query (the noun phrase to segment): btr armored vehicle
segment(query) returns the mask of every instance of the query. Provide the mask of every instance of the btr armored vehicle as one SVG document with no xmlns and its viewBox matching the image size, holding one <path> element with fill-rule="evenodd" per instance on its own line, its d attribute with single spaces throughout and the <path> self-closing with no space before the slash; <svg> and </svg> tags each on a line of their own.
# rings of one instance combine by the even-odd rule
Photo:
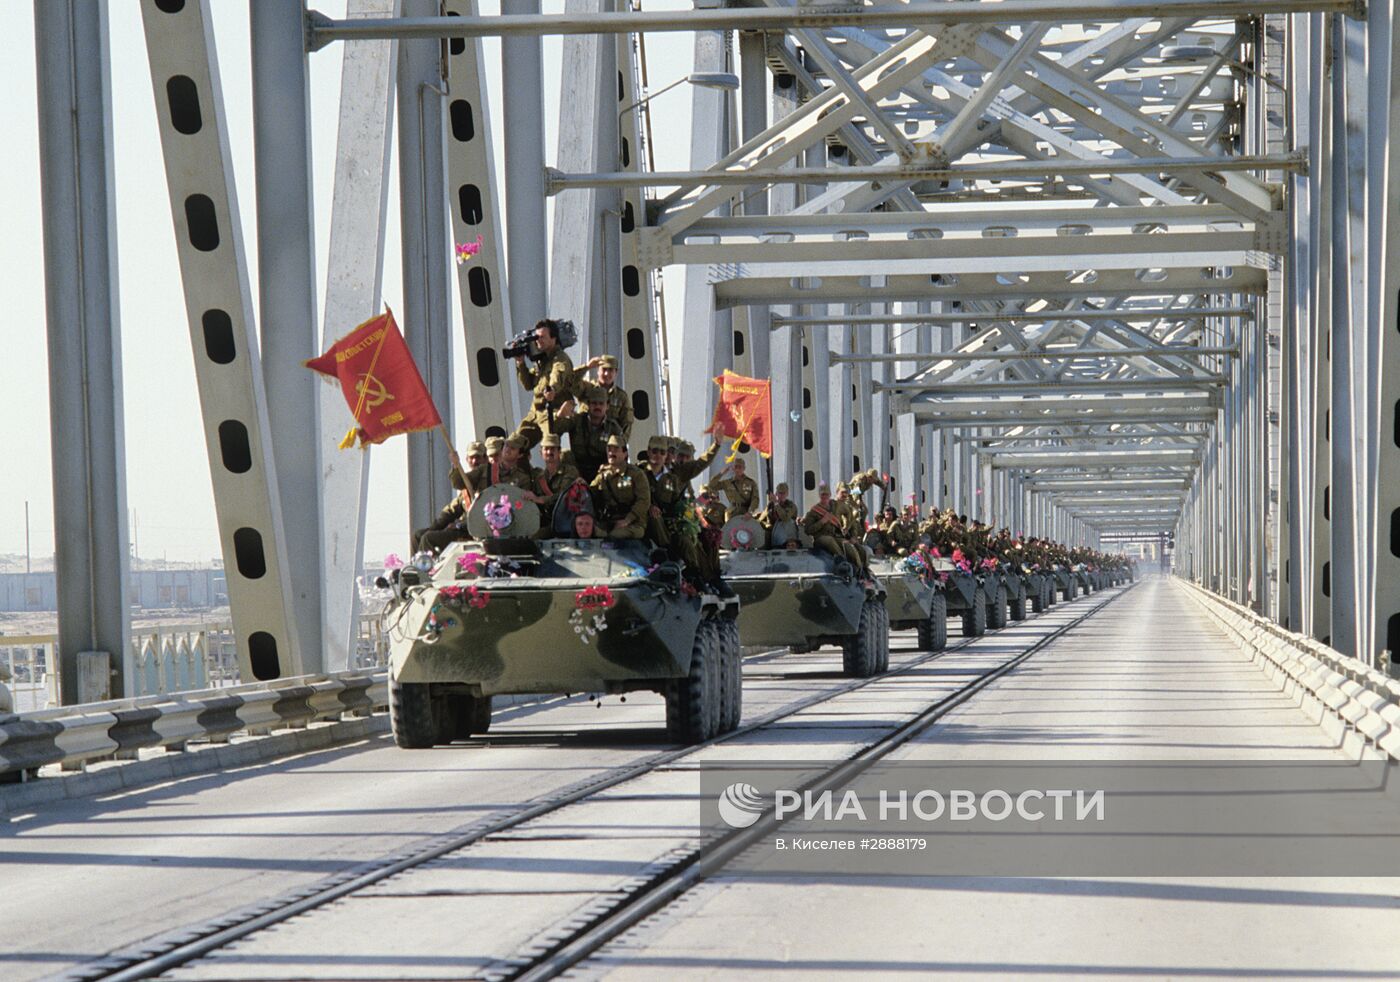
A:
<svg viewBox="0 0 1400 982">
<path fill-rule="evenodd" d="M 810 547 L 791 529 L 789 539 L 778 533 L 779 548 L 767 548 L 767 531 L 744 515 L 728 521 L 721 532 L 721 543 L 726 549 L 721 561 L 722 578 L 741 600 L 738 622 L 740 640 L 746 646 L 787 646 L 796 651 L 809 651 L 827 643 L 842 647 L 844 674 L 854 677 L 870 677 L 888 670 L 890 621 L 885 607 L 886 588 L 877 578 L 866 578 L 848 561 Z"/>
<path fill-rule="evenodd" d="M 921 552 L 909 557 L 871 560 L 872 571 L 888 592 L 885 604 L 891 628 L 898 630 L 913 628 L 917 630 L 919 649 L 926 651 L 942 651 L 947 645 L 947 598 L 940 574 L 951 573 L 955 567 L 951 562 Z"/>
<path fill-rule="evenodd" d="M 742 710 L 736 600 L 698 592 L 683 580 L 681 568 L 642 542 L 570 537 L 537 538 L 539 511 L 514 488 L 496 484 L 478 497 L 467 519 L 474 540 L 451 544 L 437 558 L 423 557 L 389 576 L 395 596 L 382 617 L 390 640 L 390 710 L 395 741 L 403 748 L 422 748 L 487 731 L 493 695 L 519 693 L 621 693 L 648 689 L 665 695 L 667 733 L 678 742 L 699 742 L 737 727 Z M 586 494 L 575 497 L 580 511 L 589 511 Z"/>
</svg>

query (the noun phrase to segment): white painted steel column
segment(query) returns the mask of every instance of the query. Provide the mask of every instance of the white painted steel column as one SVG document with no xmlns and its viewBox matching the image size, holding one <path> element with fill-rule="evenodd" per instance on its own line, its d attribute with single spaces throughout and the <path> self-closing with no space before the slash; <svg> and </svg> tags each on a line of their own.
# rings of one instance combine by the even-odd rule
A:
<svg viewBox="0 0 1400 982">
<path fill-rule="evenodd" d="M 339 452 L 322 444 L 320 420 L 322 381 L 302 364 L 319 354 L 310 125 L 309 66 L 304 44 L 305 0 L 260 0 L 250 5 L 253 114 L 255 153 L 259 316 L 263 353 L 262 365 L 286 538 L 294 618 L 305 671 L 322 672 L 326 658 L 323 595 L 329 584 L 323 563 L 322 526 L 322 454 Z"/>
<path fill-rule="evenodd" d="M 451 250 L 446 188 L 445 95 L 440 43 L 430 39 L 401 40 L 398 69 L 398 136 L 404 302 L 401 324 L 406 343 L 455 444 L 449 259 Z M 408 434 L 408 516 L 410 530 L 426 527 L 454 494 L 449 479 L 451 463 L 440 433 L 428 431 Z M 425 17 L 437 14 L 437 0 L 403 0 L 404 17 Z"/>
<path fill-rule="evenodd" d="M 397 45 L 394 41 L 373 41 L 345 46 L 341 76 L 341 93 L 322 338 L 323 350 L 377 312 L 381 299 Z M 319 390 L 323 475 L 322 540 L 325 587 L 323 597 L 325 667 L 331 671 L 352 668 L 358 630 L 359 592 L 356 580 L 364 566 L 364 531 L 371 450 L 334 450 L 354 420 L 338 385 L 324 383 Z M 351 0 L 347 13 L 350 18 L 397 16 L 399 0 Z"/>
<path fill-rule="evenodd" d="M 508 272 L 512 334 L 527 329 L 548 314 L 549 299 L 544 116 L 542 60 L 542 43 L 540 37 L 510 36 L 501 39 Z M 540 14 L 540 0 L 501 0 L 502 15 Z"/>
<path fill-rule="evenodd" d="M 117 698 L 131 694 L 128 594 L 129 573 L 122 374 L 113 191 L 110 74 L 107 10 L 103 5 L 60 0 L 35 2 L 35 26 L 45 289 L 48 335 L 49 390 L 61 700 L 66 705 L 109 694 Z M 106 652 L 110 659 L 110 693 L 79 691 L 83 652 Z"/>
</svg>

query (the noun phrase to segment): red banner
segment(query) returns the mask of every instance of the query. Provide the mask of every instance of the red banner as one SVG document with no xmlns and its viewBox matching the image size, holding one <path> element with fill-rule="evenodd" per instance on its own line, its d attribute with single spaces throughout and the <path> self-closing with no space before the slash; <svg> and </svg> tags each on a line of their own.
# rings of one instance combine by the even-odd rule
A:
<svg viewBox="0 0 1400 982">
<path fill-rule="evenodd" d="M 340 447 L 350 447 L 358 435 L 361 447 L 379 443 L 392 436 L 441 426 L 441 419 L 390 311 L 367 321 L 339 340 L 322 356 L 304 363 L 313 370 L 338 379 L 356 424 Z"/>
<path fill-rule="evenodd" d="M 748 378 L 726 370 L 723 375 L 714 379 L 721 389 L 710 431 L 717 437 L 727 438 L 747 443 L 767 458 L 772 454 L 771 380 Z"/>
</svg>

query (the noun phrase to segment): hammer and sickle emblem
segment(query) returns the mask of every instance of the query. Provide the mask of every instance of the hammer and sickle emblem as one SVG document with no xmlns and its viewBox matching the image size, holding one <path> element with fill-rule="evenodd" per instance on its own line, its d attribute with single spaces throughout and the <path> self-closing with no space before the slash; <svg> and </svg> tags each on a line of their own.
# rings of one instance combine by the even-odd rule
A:
<svg viewBox="0 0 1400 982">
<path fill-rule="evenodd" d="M 396 399 L 393 395 L 389 393 L 383 382 L 369 373 L 363 373 L 357 380 L 355 388 L 357 393 L 364 401 L 364 407 L 371 409 L 375 408 L 387 401 Z"/>
</svg>

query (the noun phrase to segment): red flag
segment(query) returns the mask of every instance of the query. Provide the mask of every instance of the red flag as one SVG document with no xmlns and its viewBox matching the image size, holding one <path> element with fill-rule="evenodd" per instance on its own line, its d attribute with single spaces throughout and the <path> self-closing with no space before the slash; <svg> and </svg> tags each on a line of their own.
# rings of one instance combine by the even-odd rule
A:
<svg viewBox="0 0 1400 982">
<path fill-rule="evenodd" d="M 320 373 L 337 378 L 355 421 L 341 448 L 352 447 L 357 434 L 362 447 L 379 443 L 391 436 L 428 429 L 441 425 L 441 419 L 390 311 L 368 320 L 339 340 L 323 356 L 304 362 L 306 366 Z"/>
<path fill-rule="evenodd" d="M 772 453 L 771 381 L 767 379 L 760 380 L 738 375 L 726 369 L 723 375 L 714 379 L 721 389 L 710 432 L 719 437 L 732 438 L 736 443 L 746 442 L 768 458 Z"/>
</svg>

